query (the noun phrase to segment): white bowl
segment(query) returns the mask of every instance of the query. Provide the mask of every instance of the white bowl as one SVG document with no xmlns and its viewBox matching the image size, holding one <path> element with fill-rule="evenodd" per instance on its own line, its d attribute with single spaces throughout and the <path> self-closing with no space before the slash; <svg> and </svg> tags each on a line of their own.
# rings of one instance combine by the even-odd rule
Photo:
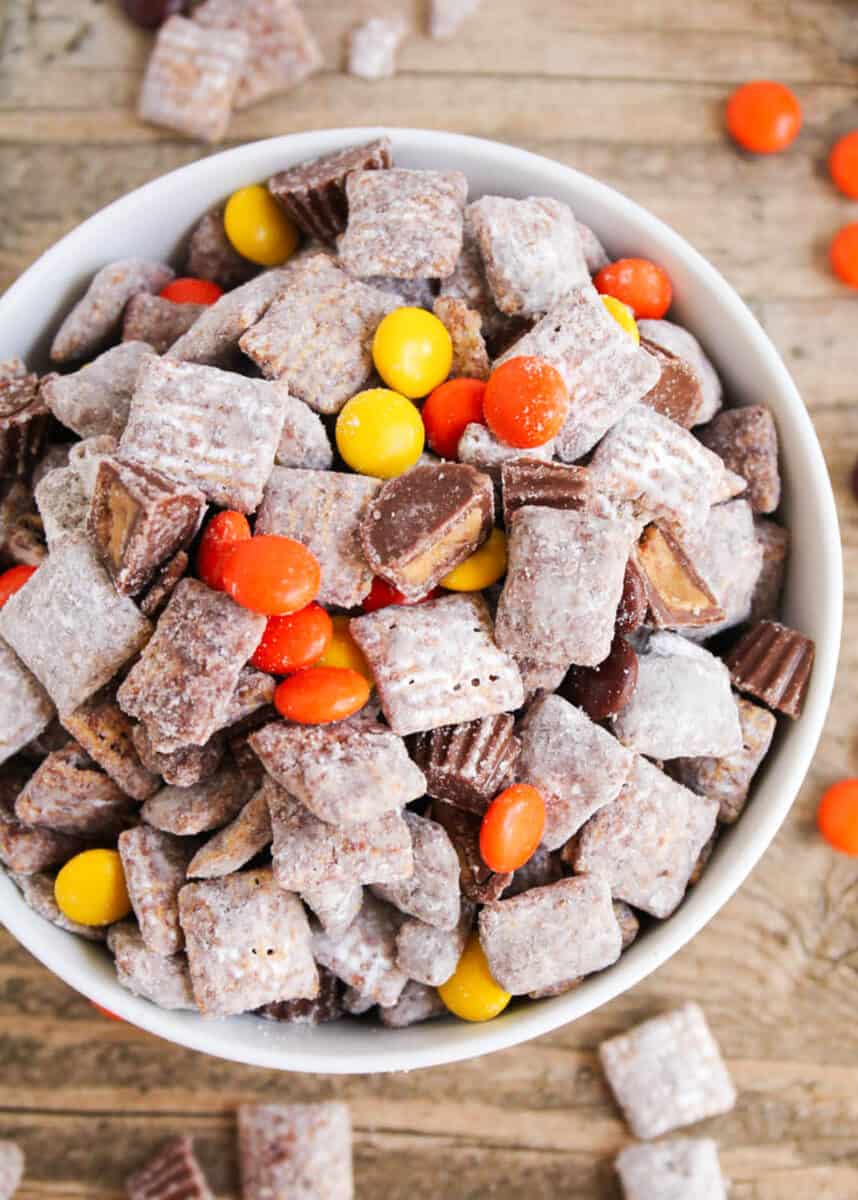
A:
<svg viewBox="0 0 858 1200">
<path fill-rule="evenodd" d="M 551 195 L 569 203 L 580 219 L 593 227 L 614 257 L 630 254 L 650 257 L 665 267 L 674 284 L 675 302 L 671 316 L 694 331 L 716 363 L 732 402 L 769 404 L 778 424 L 785 486 L 783 510 L 793 538 L 784 619 L 815 639 L 818 653 L 803 716 L 793 724 L 785 721 L 741 821 L 723 836 L 705 874 L 672 918 L 648 930 L 617 964 L 562 997 L 516 1004 L 489 1024 L 473 1025 L 447 1019 L 397 1031 L 346 1021 L 312 1030 L 273 1024 L 252 1016 L 212 1021 L 193 1014 L 166 1012 L 120 988 L 106 953 L 44 922 L 25 905 L 12 881 L 0 876 L 0 912 L 5 925 L 27 949 L 73 988 L 137 1026 L 179 1044 L 220 1057 L 273 1069 L 335 1074 L 380 1072 L 444 1064 L 525 1042 L 584 1015 L 635 985 L 687 943 L 728 901 L 763 854 L 787 814 L 808 769 L 822 729 L 834 681 L 842 620 L 842 564 L 837 516 L 823 456 L 803 402 L 777 352 L 749 310 L 718 272 L 680 237 L 652 215 L 602 183 L 542 157 L 493 142 L 443 132 L 365 129 L 323 131 L 275 138 L 213 155 L 151 182 L 96 214 L 43 255 L 0 300 L 0 358 L 19 353 L 38 366 L 61 317 L 98 268 L 128 255 L 170 258 L 198 217 L 232 191 L 307 158 L 389 132 L 399 165 L 463 170 L 474 194 Z"/>
</svg>

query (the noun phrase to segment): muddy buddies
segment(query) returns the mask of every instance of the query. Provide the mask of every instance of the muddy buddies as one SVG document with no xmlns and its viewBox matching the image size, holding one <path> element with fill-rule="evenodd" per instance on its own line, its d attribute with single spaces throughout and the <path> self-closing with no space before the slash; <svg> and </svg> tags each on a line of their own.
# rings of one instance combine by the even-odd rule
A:
<svg viewBox="0 0 858 1200">
<path fill-rule="evenodd" d="M 557 197 L 474 196 L 460 171 L 398 166 L 386 137 L 283 169 L 201 214 L 176 262 L 106 261 L 57 322 L 49 363 L 0 363 L 0 861 L 36 914 L 112 957 L 120 985 L 154 1004 L 218 1019 L 252 1013 L 279 1026 L 362 1019 L 394 1030 L 449 1013 L 476 1022 L 571 989 L 614 963 L 654 923 L 670 919 L 703 872 L 723 827 L 741 819 L 780 719 L 799 719 L 813 668 L 813 643 L 778 618 L 790 536 L 779 522 L 778 436 L 769 410 L 723 394 L 716 368 L 691 332 L 672 321 L 670 281 L 658 265 L 611 254 Z M 317 67 L 316 52 L 288 5 L 268 5 L 283 21 L 238 27 L 228 0 L 211 0 L 163 28 L 143 97 L 147 115 L 216 138 L 231 110 L 291 85 Z M 733 1090 L 699 1010 L 690 1007 L 602 1048 L 608 1078 L 636 1134 L 652 1137 L 730 1107 Z M 291 1192 L 309 1163 L 327 1179 L 325 1196 L 352 1195 L 346 1112 L 297 1108 L 243 1110 L 240 1121 L 245 1196 Z M 698 1196 L 722 1195 L 713 1143 L 679 1140 L 625 1151 L 618 1166 L 629 1197 L 667 1196 L 667 1179 L 693 1177 Z M 153 1197 L 172 1172 L 197 1196 L 208 1195 L 188 1141 L 177 1141 L 135 1179 L 130 1196 Z M 220 91 L 186 102 L 193 62 Z M 438 36 L 448 36 L 453 5 L 434 5 Z"/>
</svg>

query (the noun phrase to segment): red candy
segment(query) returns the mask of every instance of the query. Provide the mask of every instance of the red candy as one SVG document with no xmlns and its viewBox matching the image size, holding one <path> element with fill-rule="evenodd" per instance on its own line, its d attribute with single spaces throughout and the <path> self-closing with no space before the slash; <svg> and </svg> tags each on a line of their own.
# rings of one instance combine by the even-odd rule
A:
<svg viewBox="0 0 858 1200">
<path fill-rule="evenodd" d="M 161 298 L 169 300 L 175 303 L 188 303 L 200 305 L 212 305 L 223 295 L 223 289 L 213 281 L 190 277 L 182 277 L 174 280 L 163 288 L 159 294 Z"/>
<path fill-rule="evenodd" d="M 294 613 L 310 604 L 318 593 L 320 582 L 320 564 L 310 550 L 301 543 L 289 538 L 275 535 L 261 535 L 238 543 L 229 555 L 223 569 L 224 590 L 238 603 L 249 610 L 269 616 L 280 616 Z"/>
<path fill-rule="evenodd" d="M 289 676 L 276 689 L 274 700 L 276 708 L 285 719 L 304 724 L 325 724 L 345 719 L 360 710 L 369 698 L 370 686 L 365 677 L 350 668 L 324 667 L 310 667 Z"/>
<path fill-rule="evenodd" d="M 482 380 L 464 378 L 447 381 L 435 389 L 425 401 L 421 413 L 429 446 L 438 454 L 445 458 L 454 459 L 458 458 L 458 444 L 467 425 L 473 423 L 485 424 L 483 413 L 483 402 L 486 386 Z"/>
<path fill-rule="evenodd" d="M 508 360 L 494 370 L 486 386 L 483 404 L 484 421 L 500 441 L 516 448 L 533 448 L 544 444 L 559 433 L 565 421 L 569 406 L 569 396 L 564 382 L 558 371 L 545 360 L 530 356 L 520 356 Z"/>
<path fill-rule="evenodd" d="M 839 190 L 849 197 L 858 200 L 858 128 L 840 138 L 833 147 L 829 156 L 829 170 L 833 181 Z"/>
<path fill-rule="evenodd" d="M 858 288 L 858 222 L 844 226 L 835 236 L 830 247 L 830 257 L 833 270 L 840 280 L 851 287 Z"/>
<path fill-rule="evenodd" d="M 479 838 L 481 856 L 487 867 L 498 873 L 514 871 L 526 863 L 532 856 L 542 839 L 545 823 L 545 805 L 541 792 L 527 784 L 515 784 L 502 791 L 489 806 L 483 818 Z"/>
<path fill-rule="evenodd" d="M 637 319 L 661 319 L 668 310 L 672 301 L 672 285 L 666 272 L 650 260 L 641 258 L 623 258 L 604 267 L 595 277 L 594 283 L 599 293 L 613 297 L 630 307 Z"/>
<path fill-rule="evenodd" d="M 375 577 L 370 592 L 362 602 L 363 612 L 370 613 L 391 605 L 410 605 L 422 603 L 435 598 L 443 593 L 437 588 L 416 600 L 411 600 L 407 598 L 398 590 L 381 578 Z"/>
<path fill-rule="evenodd" d="M 253 666 L 269 674 L 283 675 L 309 666 L 321 657 L 331 640 L 333 629 L 331 618 L 326 611 L 317 604 L 310 604 L 305 608 L 290 615 L 270 617 L 263 638 L 251 660 Z"/>
<path fill-rule="evenodd" d="M 104 1017 L 119 1023 L 124 1023 L 122 1018 L 113 1013 L 109 1010 L 92 1001 L 90 1001 L 91 1006 L 100 1013 Z"/>
<path fill-rule="evenodd" d="M 197 573 L 199 578 L 214 590 L 221 591 L 225 590 L 223 576 L 224 567 L 236 544 L 251 539 L 251 529 L 246 517 L 239 512 L 228 510 L 219 513 L 209 521 L 201 539 L 197 553 Z"/>
<path fill-rule="evenodd" d="M 802 120 L 801 106 L 795 94 L 785 85 L 773 81 L 757 80 L 745 84 L 735 90 L 729 98 L 726 114 L 727 129 L 733 139 L 743 148 L 756 154 L 769 154 L 784 150 L 794 141 L 800 131 Z"/>
<path fill-rule="evenodd" d="M 0 608 L 2 608 L 11 597 L 22 588 L 35 572 L 37 568 L 30 566 L 20 565 L 11 568 L 0 574 Z"/>
</svg>

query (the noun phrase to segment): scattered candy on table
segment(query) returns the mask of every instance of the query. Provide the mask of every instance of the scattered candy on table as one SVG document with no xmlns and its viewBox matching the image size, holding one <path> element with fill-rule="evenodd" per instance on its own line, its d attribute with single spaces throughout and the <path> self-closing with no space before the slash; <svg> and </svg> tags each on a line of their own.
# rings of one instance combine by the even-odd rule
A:
<svg viewBox="0 0 858 1200">
<path fill-rule="evenodd" d="M 360 474 L 386 479 L 399 475 L 415 464 L 423 451 L 425 434 L 419 411 L 413 403 L 402 394 L 387 389 L 377 388 L 361 392 L 345 403 L 335 424 L 337 446 L 344 461 Z"/>
<path fill-rule="evenodd" d="M 817 824 L 822 835 L 829 844 L 837 850 L 853 856 L 858 856 L 858 779 L 850 778 L 835 783 L 822 795 L 817 812 Z"/>
<path fill-rule="evenodd" d="M 845 195 L 852 199 L 858 199 L 858 128 L 844 135 L 835 143 L 830 152 L 828 162 L 831 177 L 836 187 Z"/>
<path fill-rule="evenodd" d="M 793 91 L 785 85 L 775 81 L 757 80 L 742 85 L 733 92 L 728 101 L 726 113 L 726 122 L 729 133 L 742 148 L 757 154 L 769 154 L 783 151 L 791 145 L 798 135 L 802 122 L 801 106 Z"/>
<path fill-rule="evenodd" d="M 830 249 L 830 257 L 833 270 L 839 279 L 850 287 L 858 288 L 858 222 L 854 222 L 841 228 L 832 241 Z"/>
<path fill-rule="evenodd" d="M 69 860 L 58 873 L 55 884 L 55 898 L 60 911 L 69 920 L 85 926 L 99 926 L 111 924 L 126 917 L 131 909 L 122 863 L 118 851 L 110 849 L 93 849 L 81 853 Z"/>
</svg>

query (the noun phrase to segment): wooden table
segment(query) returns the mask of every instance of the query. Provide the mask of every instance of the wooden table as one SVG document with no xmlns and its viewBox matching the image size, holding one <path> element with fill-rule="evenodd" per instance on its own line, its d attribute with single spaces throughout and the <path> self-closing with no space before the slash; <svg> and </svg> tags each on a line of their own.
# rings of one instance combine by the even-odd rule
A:
<svg viewBox="0 0 858 1200">
<path fill-rule="evenodd" d="M 628 1138 L 598 1071 L 594 1050 L 598 1040 L 687 997 L 704 1004 L 741 1092 L 736 1112 L 705 1127 L 719 1141 L 737 1200 L 838 1200 L 858 1196 L 858 865 L 830 854 L 813 833 L 813 808 L 823 785 L 858 769 L 852 712 L 856 675 L 858 512 L 847 478 L 858 451 L 858 297 L 837 285 L 826 269 L 826 243 L 838 225 L 858 214 L 825 180 L 824 155 L 834 136 L 858 124 L 858 5 L 844 0 L 484 0 L 486 21 L 471 20 L 453 44 L 416 37 L 403 49 L 397 78 L 372 85 L 339 74 L 344 32 L 373 4 L 305 0 L 310 19 L 324 46 L 326 70 L 291 95 L 243 112 L 230 130 L 234 142 L 321 126 L 391 123 L 466 131 L 527 146 L 605 179 L 667 220 L 721 268 L 753 306 L 792 369 L 817 425 L 838 495 L 847 563 L 847 627 L 837 693 L 815 766 L 785 828 L 741 892 L 697 939 L 651 979 L 594 1015 L 533 1044 L 476 1062 L 407 1075 L 333 1080 L 241 1068 L 174 1048 L 121 1024 L 109 1023 L 0 932 L 0 1135 L 20 1139 L 30 1162 L 22 1197 L 120 1197 L 123 1176 L 168 1133 L 189 1128 L 220 1197 L 236 1195 L 232 1110 L 239 1101 L 341 1098 L 353 1105 L 359 1195 L 387 1200 L 617 1197 L 610 1159 Z M 5 202 L 0 244 L 0 288 L 57 238 L 116 196 L 205 152 L 137 122 L 132 111 L 149 40 L 122 21 L 112 0 L 8 0 L 0 50 L 0 174 Z M 734 152 L 722 133 L 722 106 L 730 87 L 750 77 L 772 77 L 794 85 L 804 105 L 806 128 L 788 156 L 752 161 Z"/>
</svg>

